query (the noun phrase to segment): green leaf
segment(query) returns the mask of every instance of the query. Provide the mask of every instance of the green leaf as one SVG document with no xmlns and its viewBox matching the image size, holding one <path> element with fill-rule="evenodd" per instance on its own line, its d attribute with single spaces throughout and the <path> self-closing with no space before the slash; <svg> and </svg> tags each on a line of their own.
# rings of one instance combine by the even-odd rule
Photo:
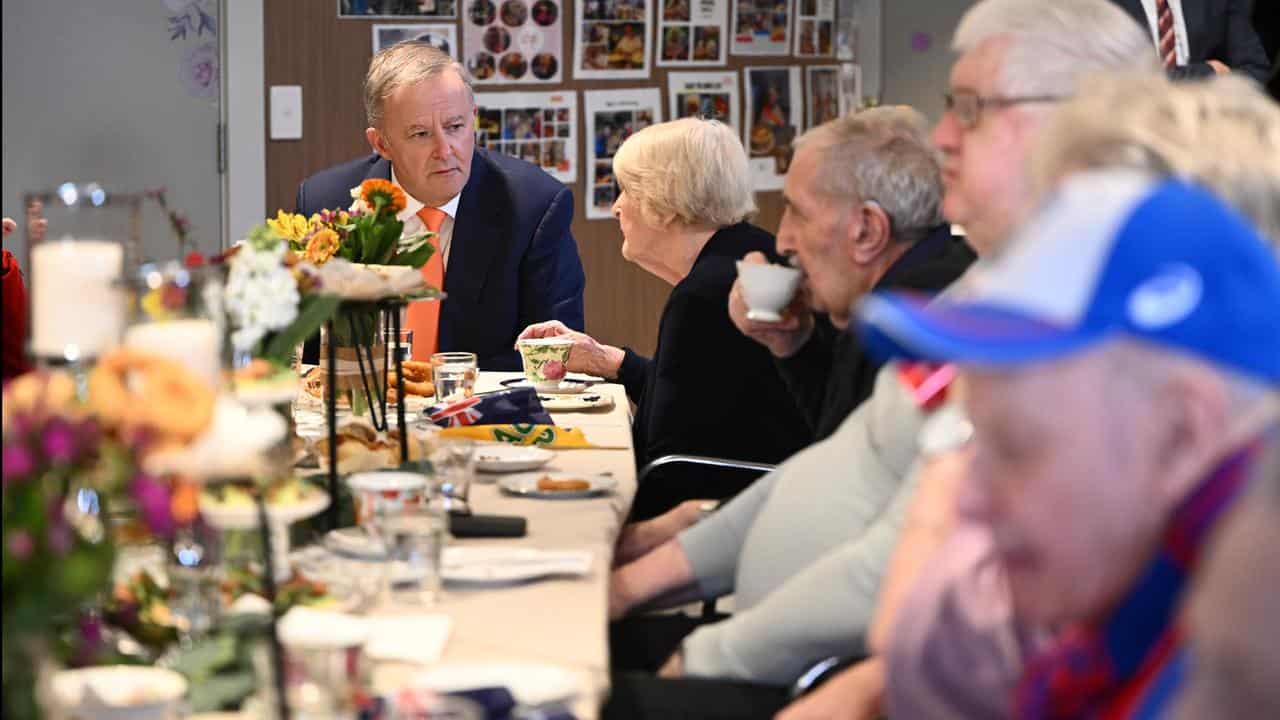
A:
<svg viewBox="0 0 1280 720">
<path fill-rule="evenodd" d="M 180 651 L 171 667 L 192 681 L 192 687 L 202 684 L 205 679 L 213 675 L 220 669 L 228 666 L 236 660 L 236 639 L 234 635 L 220 633 L 198 641 L 188 650 Z"/>
<path fill-rule="evenodd" d="M 298 316 L 287 328 L 273 334 L 265 344 L 261 356 L 271 361 L 281 364 L 287 364 L 290 355 L 299 343 L 303 342 L 320 328 L 336 311 L 341 301 L 339 296 L 328 294 L 311 294 L 304 296 L 299 306 Z"/>
<path fill-rule="evenodd" d="M 242 670 L 237 672 L 221 674 L 205 678 L 198 683 L 191 683 L 188 698 L 192 711 L 197 713 L 212 712 L 237 705 L 256 690 L 255 674 L 249 670 Z"/>
<path fill-rule="evenodd" d="M 423 242 L 423 244 L 415 249 L 400 252 L 390 259 L 386 264 L 393 265 L 400 265 L 421 268 L 431 258 L 435 251 L 435 246 L 427 242 Z"/>
</svg>

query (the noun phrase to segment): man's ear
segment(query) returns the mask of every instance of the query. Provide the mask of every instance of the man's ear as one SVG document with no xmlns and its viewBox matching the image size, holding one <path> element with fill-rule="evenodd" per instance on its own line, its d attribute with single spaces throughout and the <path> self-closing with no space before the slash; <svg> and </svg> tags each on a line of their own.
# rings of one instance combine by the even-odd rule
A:
<svg viewBox="0 0 1280 720">
<path fill-rule="evenodd" d="M 863 202 L 855 211 L 861 213 L 860 228 L 852 239 L 850 249 L 852 259 L 859 265 L 866 265 L 872 263 L 880 256 L 891 241 L 890 233 L 891 223 L 889 216 L 879 204 L 872 202 Z"/>
<path fill-rule="evenodd" d="M 385 139 L 377 128 L 369 126 L 366 130 L 366 138 L 373 150 L 382 157 L 390 161 L 389 147 L 385 141 Z"/>
<path fill-rule="evenodd" d="M 1221 458 L 1223 431 L 1231 425 L 1227 388 L 1223 380 L 1202 369 L 1189 367 L 1174 371 L 1159 395 L 1161 410 L 1168 422 L 1161 424 L 1166 429 L 1158 439 L 1156 456 L 1162 481 L 1159 491 L 1170 508 L 1177 505 Z"/>
</svg>

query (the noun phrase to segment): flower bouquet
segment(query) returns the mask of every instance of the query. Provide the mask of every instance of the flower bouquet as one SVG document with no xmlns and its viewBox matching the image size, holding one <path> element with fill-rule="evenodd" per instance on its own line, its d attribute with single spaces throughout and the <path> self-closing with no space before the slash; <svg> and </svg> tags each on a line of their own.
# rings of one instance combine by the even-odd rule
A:
<svg viewBox="0 0 1280 720">
<path fill-rule="evenodd" d="M 394 297 L 422 298 L 439 297 L 439 290 L 426 285 L 418 271 L 436 251 L 432 232 L 404 233 L 404 224 L 397 216 L 407 206 L 403 189 L 385 179 L 367 179 L 351 191 L 353 202 L 349 209 L 325 210 L 308 218 L 279 211 L 276 218 L 266 221 L 271 234 L 288 242 L 291 251 L 300 254 L 304 262 L 317 268 L 323 289 L 346 299 L 333 323 L 333 337 L 324 340 L 335 344 L 339 390 L 362 389 L 351 397 L 353 409 L 360 412 L 369 399 L 363 395 L 359 357 L 363 354 L 369 361 L 386 356 L 380 337 L 380 310 L 376 301 Z M 327 364 L 327 353 L 321 353 L 322 365 Z"/>
</svg>

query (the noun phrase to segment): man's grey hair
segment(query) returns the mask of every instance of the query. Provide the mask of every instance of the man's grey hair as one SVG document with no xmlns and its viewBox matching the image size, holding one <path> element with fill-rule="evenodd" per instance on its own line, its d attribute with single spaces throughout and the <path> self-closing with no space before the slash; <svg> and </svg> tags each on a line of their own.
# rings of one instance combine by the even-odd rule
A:
<svg viewBox="0 0 1280 720">
<path fill-rule="evenodd" d="M 1032 155 L 1032 175 L 1037 189 L 1042 196 L 1063 177 L 1075 171 L 1099 168 L 1130 168 L 1160 177 L 1178 177 L 1204 186 L 1254 223 L 1280 253 L 1280 107 L 1244 78 L 1224 76 L 1193 83 L 1174 83 L 1159 75 L 1098 77 L 1085 92 L 1059 109 Z"/>
<path fill-rule="evenodd" d="M 1159 64 L 1150 34 L 1123 10 L 1109 0 L 982 0 L 962 17 L 954 38 L 953 49 L 961 53 L 969 52 L 989 39 L 1002 38 L 1008 42 L 997 82 L 997 91 L 1002 95 L 1014 97 L 1039 95 L 1066 96 L 1075 92 L 1085 78 L 1096 73 L 1123 69 L 1158 72 Z"/>
<path fill-rule="evenodd" d="M 384 100 L 398 88 L 434 78 L 449 70 L 455 71 L 464 83 L 474 104 L 474 90 L 472 78 L 462 65 L 445 52 L 422 41 L 409 40 L 400 42 L 380 50 L 371 61 L 364 81 L 363 96 L 367 121 L 370 127 L 377 127 L 381 121 Z"/>
<path fill-rule="evenodd" d="M 914 242 L 924 237 L 930 229 L 942 222 L 941 208 L 942 190 L 939 154 L 930 141 L 926 119 L 917 110 L 904 106 L 885 106 L 845 115 L 807 131 L 794 143 L 797 149 L 807 147 L 814 151 L 817 164 L 816 183 L 819 192 L 838 201 L 875 201 L 891 219 L 891 234 L 897 241 Z"/>
</svg>

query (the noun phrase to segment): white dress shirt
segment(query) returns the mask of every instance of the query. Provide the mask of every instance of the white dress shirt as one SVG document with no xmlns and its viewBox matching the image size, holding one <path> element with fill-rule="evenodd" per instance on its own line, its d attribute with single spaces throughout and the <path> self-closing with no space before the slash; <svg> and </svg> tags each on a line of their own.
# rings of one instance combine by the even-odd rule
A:
<svg viewBox="0 0 1280 720">
<path fill-rule="evenodd" d="M 1189 58 L 1189 42 L 1184 18 L 1180 0 L 1166 0 L 1172 14 L 1175 45 L 1175 58 L 1177 66 L 1184 66 L 1188 64 Z M 1160 56 L 1160 41 L 1158 25 L 1158 18 L 1155 0 L 1142 0 L 1142 4 L 1146 14 L 1157 55 Z M 1163 62 L 1163 57 L 1158 58 Z"/>
<path fill-rule="evenodd" d="M 447 272 L 450 255 L 452 235 L 461 192 L 438 208 L 445 213 L 446 217 L 438 233 L 438 247 L 442 258 L 443 266 Z M 404 223 L 404 234 L 410 234 L 427 231 L 426 226 L 417 215 L 418 211 L 425 207 L 423 203 L 406 192 L 406 207 L 396 217 Z M 403 189 L 403 185 L 398 182 L 395 171 L 393 166 L 391 174 L 391 181 Z"/>
</svg>

